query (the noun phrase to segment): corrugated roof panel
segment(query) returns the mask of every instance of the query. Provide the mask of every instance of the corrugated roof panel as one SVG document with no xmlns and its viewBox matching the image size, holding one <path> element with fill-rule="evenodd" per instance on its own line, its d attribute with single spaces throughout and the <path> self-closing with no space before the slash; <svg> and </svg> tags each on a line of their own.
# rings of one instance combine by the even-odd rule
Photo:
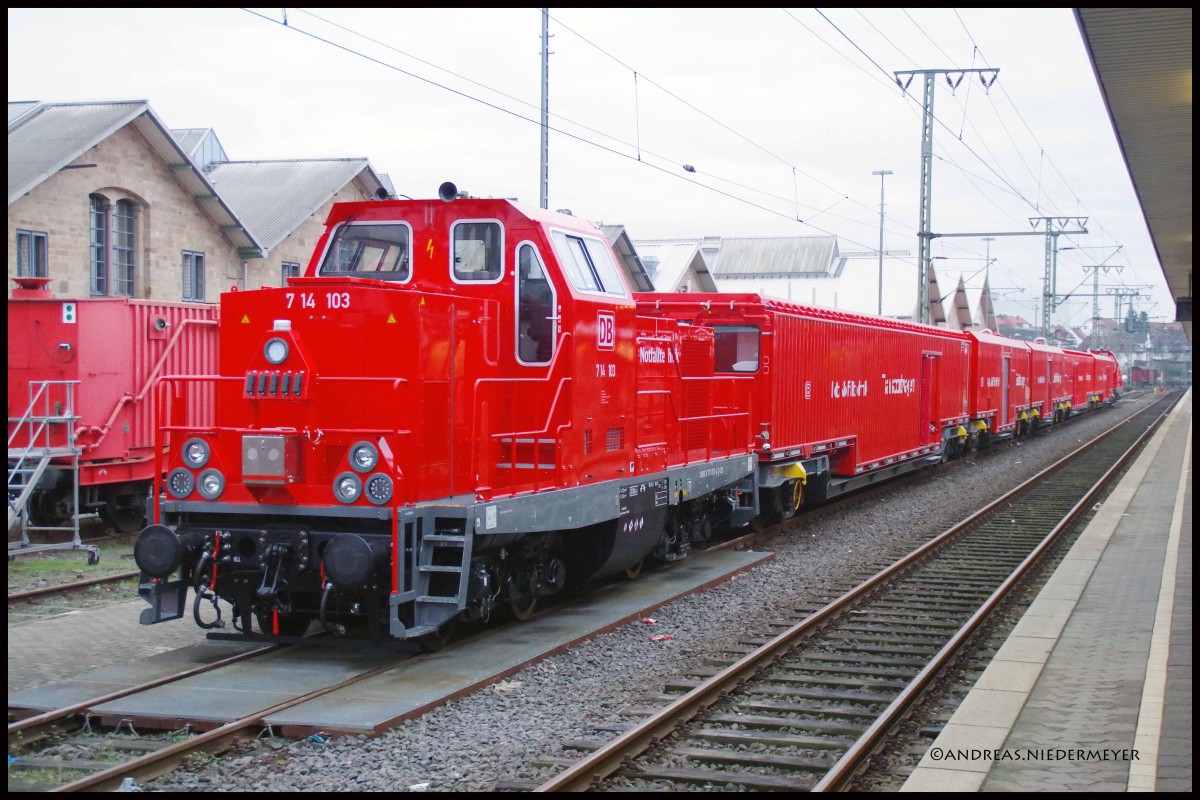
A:
<svg viewBox="0 0 1200 800">
<path fill-rule="evenodd" d="M 653 283 L 655 291 L 666 292 L 677 291 L 682 277 L 688 268 L 699 255 L 699 240 L 635 241 L 635 246 L 645 265 L 652 258 L 654 265 L 653 269 L 648 266 L 648 272 Z"/>
<path fill-rule="evenodd" d="M 366 158 L 345 159 L 226 162 L 215 166 L 207 177 L 238 218 L 249 230 L 256 240 L 269 250 L 283 240 L 304 220 L 346 187 L 358 174 L 370 166 Z"/>
<path fill-rule="evenodd" d="M 708 265 L 718 279 L 745 277 L 768 277 L 807 274 L 813 275 L 828 274 L 835 268 L 836 248 L 836 237 L 811 237 L 721 238 L 716 263 Z"/>
<path fill-rule="evenodd" d="M 8 137 L 8 187 L 10 204 L 76 158 L 88 148 L 102 140 L 148 108 L 146 101 L 56 104 L 48 105 L 10 129 Z M 13 107 L 10 103 L 10 120 Z"/>
<path fill-rule="evenodd" d="M 11 128 L 15 122 L 42 104 L 38 101 L 16 101 L 9 103 L 8 114 L 8 123 Z"/>
<path fill-rule="evenodd" d="M 722 279 L 721 286 L 723 291 L 738 292 L 749 291 L 802 304 L 875 315 L 879 306 L 879 277 L 878 262 L 865 259 L 848 259 L 840 276 L 826 277 L 813 274 L 771 278 Z M 893 259 L 884 259 L 882 316 L 912 319 L 917 291 L 915 263 Z"/>
</svg>

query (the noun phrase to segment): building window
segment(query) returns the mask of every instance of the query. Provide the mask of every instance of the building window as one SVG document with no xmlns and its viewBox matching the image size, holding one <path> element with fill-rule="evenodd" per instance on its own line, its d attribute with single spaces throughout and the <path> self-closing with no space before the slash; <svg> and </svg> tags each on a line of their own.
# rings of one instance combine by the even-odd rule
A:
<svg viewBox="0 0 1200 800">
<path fill-rule="evenodd" d="M 205 302 L 205 257 L 203 253 L 188 251 L 182 251 L 183 288 L 183 301 Z"/>
<path fill-rule="evenodd" d="M 48 233 L 24 230 L 17 230 L 17 273 L 19 277 L 48 277 Z"/>
<path fill-rule="evenodd" d="M 284 261 L 281 266 L 281 285 L 286 286 L 288 278 L 300 276 L 301 263 Z"/>
<path fill-rule="evenodd" d="M 112 220 L 113 246 L 113 294 L 130 297 L 134 296 L 136 223 L 133 203 L 127 200 L 121 200 L 116 203 Z"/>
<path fill-rule="evenodd" d="M 110 206 L 103 197 L 92 194 L 89 198 L 90 208 L 90 249 L 91 275 L 90 286 L 92 295 L 106 295 L 108 291 L 109 259 L 109 226 L 108 211 Z"/>
</svg>

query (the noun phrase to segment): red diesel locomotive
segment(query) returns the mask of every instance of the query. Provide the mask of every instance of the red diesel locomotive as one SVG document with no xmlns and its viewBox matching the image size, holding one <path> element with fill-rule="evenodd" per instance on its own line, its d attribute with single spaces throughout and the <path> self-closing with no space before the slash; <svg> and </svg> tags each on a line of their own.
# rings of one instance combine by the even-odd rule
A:
<svg viewBox="0 0 1200 800">
<path fill-rule="evenodd" d="M 447 183 L 439 200 L 336 204 L 305 274 L 285 286 L 222 295 L 219 374 L 166 376 L 160 393 L 165 479 L 154 499 L 154 522 L 136 542 L 146 625 L 182 617 L 191 587 L 195 621 L 205 629 L 221 625 L 219 599 L 231 604 L 233 627 L 245 634 L 300 636 L 315 622 L 343 636 L 436 641 L 454 619 L 487 619 L 501 608 L 525 619 L 540 598 L 600 577 L 637 573 L 646 559 L 674 561 L 716 528 L 792 516 L 806 499 L 817 500 L 957 454 L 979 436 L 1010 437 L 1033 406 L 1031 347 L 1007 340 L 791 304 L 752 295 L 630 293 L 602 231 L 582 219 L 506 201 L 463 198 Z M 986 387 L 1005 379 L 1004 403 L 975 411 L 974 369 Z M 189 403 L 199 385 L 215 390 L 213 413 L 198 424 Z M 1008 353 L 991 360 L 976 357 L 982 340 Z"/>
</svg>

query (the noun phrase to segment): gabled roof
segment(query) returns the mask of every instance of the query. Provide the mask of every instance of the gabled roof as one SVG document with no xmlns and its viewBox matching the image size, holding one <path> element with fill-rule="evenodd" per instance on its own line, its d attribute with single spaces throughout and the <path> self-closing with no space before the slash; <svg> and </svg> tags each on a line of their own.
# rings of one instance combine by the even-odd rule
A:
<svg viewBox="0 0 1200 800">
<path fill-rule="evenodd" d="M 680 291 L 684 277 L 691 268 L 696 275 L 699 285 L 690 288 L 694 292 L 717 292 L 718 288 L 701 247 L 701 241 L 692 239 L 674 240 L 638 240 L 635 245 L 653 283 L 653 291 L 668 292 Z"/>
<path fill-rule="evenodd" d="M 642 292 L 654 291 L 654 287 L 647 270 L 623 225 L 599 225 L 617 256 L 633 291 Z"/>
<path fill-rule="evenodd" d="M 12 204 L 121 128 L 132 124 L 185 189 L 244 256 L 255 257 L 261 254 L 261 246 L 218 195 L 203 173 L 179 145 L 167 128 L 144 100 L 127 101 L 68 103 L 10 103 L 8 139 L 8 203 Z"/>
<path fill-rule="evenodd" d="M 360 187 L 366 196 L 375 197 L 378 190 L 387 188 L 365 157 L 356 158 L 260 161 L 232 161 L 213 164 L 207 174 L 208 180 L 267 251 L 275 247 L 309 217 L 355 180 L 360 181 Z"/>
<path fill-rule="evenodd" d="M 964 330 L 985 328 L 996 331 L 996 317 L 992 306 L 989 288 L 986 277 L 982 286 L 968 285 L 961 274 L 956 289 L 945 301 L 949 303 L 949 310 L 947 316 L 948 326 L 954 329 Z"/>
</svg>

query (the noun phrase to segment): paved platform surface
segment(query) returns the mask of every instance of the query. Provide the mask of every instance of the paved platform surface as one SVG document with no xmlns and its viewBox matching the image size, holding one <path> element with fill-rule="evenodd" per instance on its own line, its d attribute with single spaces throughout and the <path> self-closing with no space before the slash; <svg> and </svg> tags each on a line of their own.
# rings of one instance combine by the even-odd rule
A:
<svg viewBox="0 0 1200 800">
<path fill-rule="evenodd" d="M 1190 791 L 1192 787 L 1192 395 L 1189 389 L 1102 507 L 909 778 L 901 791 Z"/>
<path fill-rule="evenodd" d="M 775 557 L 772 553 L 726 549 L 700 554 L 630 582 L 618 582 L 602 588 L 585 603 L 550 610 L 522 624 L 484 632 L 441 653 L 411 659 L 396 668 L 266 718 L 268 723 L 289 734 L 310 731 L 375 734 L 448 699 L 456 698 L 513 674 L 543 654 L 561 652 L 575 643 L 637 619 L 645 609 L 657 607 L 716 584 Z M 202 635 L 195 626 L 183 621 L 156 625 L 137 631 L 128 627 L 136 612 L 114 615 L 123 605 L 26 626 L 18 646 L 21 658 L 76 664 L 76 675 L 14 692 L 10 678 L 9 706 L 43 711 L 81 702 L 248 649 L 250 645 L 217 640 L 194 641 Z M 290 648 L 246 663 L 226 666 L 165 686 L 97 705 L 92 712 L 110 719 L 170 718 L 178 728 L 187 722 L 218 724 L 268 708 L 330 684 L 396 661 L 396 654 L 369 649 Z M 147 647 L 147 659 L 115 661 L 104 668 L 84 669 L 91 659 L 82 643 L 104 641 L 107 635 L 134 635 L 165 628 L 191 632 L 191 645 L 155 654 Z M 10 669 L 14 660 L 14 629 L 10 629 Z M 142 641 L 127 643 L 142 649 Z"/>
</svg>

